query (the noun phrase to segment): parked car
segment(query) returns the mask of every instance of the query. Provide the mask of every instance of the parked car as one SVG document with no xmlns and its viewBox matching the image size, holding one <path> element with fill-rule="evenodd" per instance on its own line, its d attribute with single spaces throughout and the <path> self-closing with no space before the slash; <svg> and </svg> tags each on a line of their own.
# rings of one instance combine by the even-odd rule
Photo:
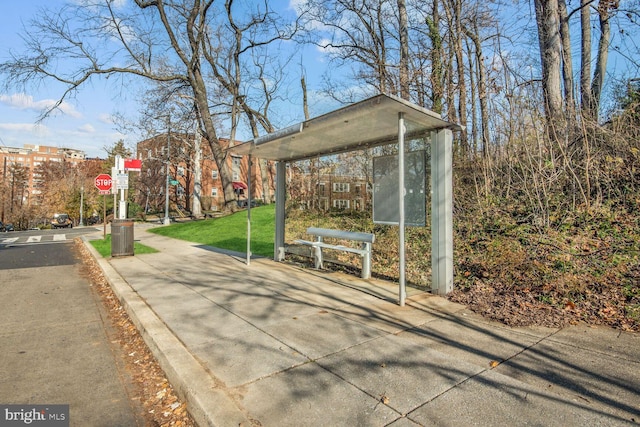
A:
<svg viewBox="0 0 640 427">
<path fill-rule="evenodd" d="M 243 208 L 247 208 L 248 206 L 248 200 L 246 199 L 238 199 L 237 202 L 238 207 Z M 260 201 L 253 199 L 251 201 L 251 207 L 255 207 L 260 205 Z"/>
<path fill-rule="evenodd" d="M 3 231 L 6 232 L 11 232 L 15 230 L 13 224 L 11 223 L 6 223 L 8 224 L 4 224 Z"/>
<path fill-rule="evenodd" d="M 55 229 L 60 228 L 72 228 L 73 226 L 72 220 L 70 218 L 68 214 L 62 213 L 58 213 L 54 214 L 54 217 L 51 223 L 53 228 Z"/>
<path fill-rule="evenodd" d="M 1 232 L 5 231 L 5 227 L 3 223 L 0 220 L 0 232 Z"/>
</svg>

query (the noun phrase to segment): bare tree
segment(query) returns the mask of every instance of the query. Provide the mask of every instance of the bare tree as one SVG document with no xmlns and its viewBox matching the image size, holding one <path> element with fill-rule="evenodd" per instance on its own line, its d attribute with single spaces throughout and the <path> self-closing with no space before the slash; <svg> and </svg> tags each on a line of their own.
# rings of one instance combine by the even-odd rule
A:
<svg viewBox="0 0 640 427">
<path fill-rule="evenodd" d="M 351 78 L 360 82 L 365 92 L 396 94 L 399 86 L 393 67 L 398 68 L 398 38 L 392 38 L 389 29 L 389 24 L 395 21 L 395 9 L 391 0 L 338 0 L 329 2 L 322 0 L 310 0 L 306 2 L 309 20 L 319 24 L 323 29 L 321 33 L 313 32 L 312 37 L 313 42 L 328 52 L 334 64 L 338 67 L 345 65 L 353 70 Z M 347 94 L 337 93 L 335 81 L 326 90 L 340 101 L 344 101 Z M 358 93 L 357 97 L 361 98 L 362 93 Z"/>
<path fill-rule="evenodd" d="M 226 47 L 215 43 L 228 40 L 217 35 L 225 31 L 236 34 L 230 26 L 220 19 L 224 12 L 232 10 L 234 1 L 227 0 L 221 9 L 213 0 L 137 0 L 132 4 L 120 5 L 110 0 L 88 0 L 69 4 L 56 11 L 43 10 L 25 29 L 26 50 L 22 53 L 14 53 L 10 60 L 0 64 L 0 73 L 6 74 L 5 87 L 23 86 L 52 81 L 59 83 L 63 89 L 56 105 L 43 114 L 48 115 L 64 101 L 92 80 L 114 76 L 139 77 L 149 81 L 160 82 L 187 89 L 198 113 L 201 133 L 209 145 L 219 169 L 226 205 L 231 208 L 235 199 L 231 168 L 226 160 L 227 154 L 218 137 L 222 119 L 229 117 L 226 99 L 237 99 L 239 94 L 238 85 L 211 84 L 209 74 L 216 75 L 215 62 L 206 59 Z M 259 46 L 265 46 L 277 40 L 289 38 L 296 28 L 282 27 L 265 2 L 246 12 L 253 31 L 241 33 L 242 43 L 241 52 L 249 52 Z M 254 110 L 248 104 L 244 112 Z"/>
</svg>

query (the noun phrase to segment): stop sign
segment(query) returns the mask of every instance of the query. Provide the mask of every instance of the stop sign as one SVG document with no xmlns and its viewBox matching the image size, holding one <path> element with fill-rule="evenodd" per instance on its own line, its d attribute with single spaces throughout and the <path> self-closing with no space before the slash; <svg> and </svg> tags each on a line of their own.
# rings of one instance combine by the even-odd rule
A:
<svg viewBox="0 0 640 427">
<path fill-rule="evenodd" d="M 98 188 L 99 189 L 101 193 L 110 191 L 112 186 L 112 179 L 110 175 L 108 174 L 101 174 L 96 177 L 94 182 L 97 189 Z"/>
</svg>

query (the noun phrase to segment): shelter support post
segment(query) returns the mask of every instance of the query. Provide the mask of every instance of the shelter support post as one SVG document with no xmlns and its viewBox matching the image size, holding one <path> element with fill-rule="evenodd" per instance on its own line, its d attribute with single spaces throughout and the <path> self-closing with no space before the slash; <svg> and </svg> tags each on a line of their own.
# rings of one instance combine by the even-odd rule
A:
<svg viewBox="0 0 640 427">
<path fill-rule="evenodd" d="M 406 292 L 405 259 L 405 193 L 406 193 L 404 180 L 405 174 L 405 134 L 406 130 L 404 122 L 404 113 L 400 112 L 398 115 L 398 167 L 399 174 L 398 178 L 399 214 L 399 304 L 401 307 L 405 306 Z"/>
<path fill-rule="evenodd" d="M 276 200 L 274 252 L 274 261 L 284 261 L 285 253 L 285 212 L 286 190 L 286 161 L 278 161 L 276 165 Z"/>
<path fill-rule="evenodd" d="M 453 290 L 453 221 L 452 216 L 453 207 L 452 162 L 452 131 L 448 129 L 432 132 L 431 162 L 432 214 L 431 224 L 432 232 L 432 293 L 440 295 L 445 295 Z"/>
<path fill-rule="evenodd" d="M 251 215 L 252 193 L 252 177 L 251 173 L 252 169 L 252 156 L 251 153 L 248 157 L 247 185 L 247 235 L 246 264 L 250 266 L 251 254 Z"/>
</svg>

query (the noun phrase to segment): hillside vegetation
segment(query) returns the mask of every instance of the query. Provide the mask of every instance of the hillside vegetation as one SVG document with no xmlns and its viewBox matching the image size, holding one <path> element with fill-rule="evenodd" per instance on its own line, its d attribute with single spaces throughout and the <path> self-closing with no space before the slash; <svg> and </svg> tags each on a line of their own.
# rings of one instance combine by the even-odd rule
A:
<svg viewBox="0 0 640 427">
<path fill-rule="evenodd" d="M 487 152 L 473 156 L 457 145 L 454 157 L 454 242 L 455 290 L 449 297 L 488 317 L 513 325 L 535 325 L 558 326 L 579 322 L 607 325 L 625 330 L 640 330 L 640 119 L 640 91 L 631 85 L 620 101 L 618 110 L 605 125 L 589 124 L 587 120 L 572 123 L 561 141 L 549 137 L 532 118 L 528 126 L 523 117 L 522 126 L 500 145 L 492 145 Z M 398 228 L 373 224 L 368 215 L 336 212 L 330 215 L 301 211 L 290 204 L 287 238 L 303 237 L 306 225 L 375 232 L 373 274 L 397 280 L 398 274 Z M 428 227 L 407 229 L 407 281 L 415 286 L 429 288 L 431 272 L 430 247 L 430 231 Z"/>
</svg>

